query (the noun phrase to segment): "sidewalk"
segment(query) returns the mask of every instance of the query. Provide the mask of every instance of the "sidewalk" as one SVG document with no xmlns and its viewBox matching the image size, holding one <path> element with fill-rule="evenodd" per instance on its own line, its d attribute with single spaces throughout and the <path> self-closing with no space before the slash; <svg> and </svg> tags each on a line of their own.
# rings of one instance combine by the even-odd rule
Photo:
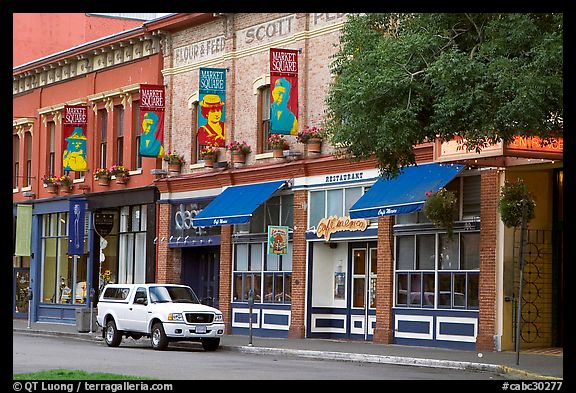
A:
<svg viewBox="0 0 576 393">
<path fill-rule="evenodd" d="M 252 346 L 249 345 L 249 336 L 225 335 L 221 340 L 221 349 L 238 351 L 248 353 L 277 354 L 332 360 L 378 363 L 427 367 L 461 369 L 496 373 L 511 379 L 546 380 L 563 380 L 563 352 L 556 354 L 542 354 L 529 351 L 521 351 L 519 365 L 516 365 L 516 352 L 491 352 L 480 354 L 469 351 L 387 344 L 377 344 L 370 342 L 347 341 L 316 339 L 285 339 L 252 337 Z M 35 322 L 28 329 L 27 320 L 13 319 L 13 331 L 21 333 L 43 335 L 41 334 L 70 336 L 96 340 L 101 340 L 101 332 L 79 333 L 75 325 Z M 174 343 L 173 345 L 189 345 L 186 343 Z"/>
</svg>

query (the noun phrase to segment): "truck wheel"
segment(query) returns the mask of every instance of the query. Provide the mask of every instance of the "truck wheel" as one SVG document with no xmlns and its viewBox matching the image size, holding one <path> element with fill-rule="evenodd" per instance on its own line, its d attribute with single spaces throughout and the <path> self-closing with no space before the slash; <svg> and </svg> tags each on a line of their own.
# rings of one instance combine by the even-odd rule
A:
<svg viewBox="0 0 576 393">
<path fill-rule="evenodd" d="M 166 348 L 168 344 L 168 339 L 164 331 L 162 323 L 155 323 L 152 328 L 151 338 L 151 342 L 152 348 L 158 350 L 162 350 Z"/>
<path fill-rule="evenodd" d="M 215 351 L 219 346 L 220 342 L 220 338 L 205 338 L 201 340 L 202 345 L 205 351 Z"/>
<path fill-rule="evenodd" d="M 112 318 L 106 325 L 105 336 L 105 341 L 107 345 L 111 347 L 115 347 L 119 346 L 122 338 L 122 334 L 118 330 L 116 326 L 115 322 Z"/>
</svg>

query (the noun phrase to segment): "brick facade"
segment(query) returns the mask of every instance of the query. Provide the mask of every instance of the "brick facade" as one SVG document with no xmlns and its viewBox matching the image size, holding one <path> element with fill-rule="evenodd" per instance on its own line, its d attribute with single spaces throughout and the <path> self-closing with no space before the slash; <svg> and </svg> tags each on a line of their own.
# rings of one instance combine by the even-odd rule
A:
<svg viewBox="0 0 576 393">
<path fill-rule="evenodd" d="M 306 279 L 307 242 L 305 238 L 305 231 L 307 220 L 307 191 L 299 191 L 294 193 L 294 228 L 292 266 L 292 291 L 291 320 L 289 330 L 289 338 L 305 338 L 305 312 L 306 290 L 307 286 Z"/>
<path fill-rule="evenodd" d="M 393 227 L 395 219 L 392 215 L 378 218 L 378 238 L 377 261 L 376 303 L 376 326 L 374 330 L 373 341 L 379 343 L 384 343 L 388 344 L 393 342 L 393 319 L 392 315 L 393 297 L 394 259 L 394 246 Z"/>
<path fill-rule="evenodd" d="M 496 250 L 497 240 L 498 217 L 497 213 L 498 205 L 499 188 L 498 181 L 498 174 L 496 170 L 490 170 L 481 172 L 481 220 L 480 243 L 479 313 L 478 332 L 476 346 L 477 350 L 490 351 L 495 350 L 496 318 L 496 302 L 497 290 L 496 286 L 497 256 Z"/>
<path fill-rule="evenodd" d="M 157 263 L 156 280 L 159 283 L 180 283 L 181 277 L 182 262 L 181 257 L 181 250 L 176 248 L 168 248 L 168 240 L 170 236 L 170 214 L 171 204 L 158 204 L 158 233 L 156 249 L 158 261 L 162 261 L 162 263 Z"/>
<path fill-rule="evenodd" d="M 220 258 L 219 287 L 219 299 L 220 309 L 222 312 L 227 334 L 231 331 L 231 322 L 230 307 L 232 290 L 232 263 L 233 259 L 232 248 L 232 226 L 228 225 L 222 227 L 221 231 Z"/>
</svg>

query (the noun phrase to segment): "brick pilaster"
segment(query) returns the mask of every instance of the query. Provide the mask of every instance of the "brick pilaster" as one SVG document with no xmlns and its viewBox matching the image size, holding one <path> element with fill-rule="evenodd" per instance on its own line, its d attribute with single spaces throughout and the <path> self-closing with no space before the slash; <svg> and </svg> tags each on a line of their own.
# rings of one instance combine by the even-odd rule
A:
<svg viewBox="0 0 576 393">
<path fill-rule="evenodd" d="M 305 310 L 306 280 L 306 252 L 307 244 L 305 236 L 305 231 L 307 227 L 307 191 L 296 191 L 294 194 L 294 223 L 293 244 L 292 267 L 292 291 L 291 320 L 288 334 L 289 338 L 305 338 Z"/>
<path fill-rule="evenodd" d="M 498 220 L 497 210 L 499 194 L 498 179 L 498 173 L 494 170 L 483 171 L 481 175 L 481 220 L 480 243 L 479 309 L 479 316 L 478 333 L 476 343 L 476 350 L 493 351 L 496 349 L 494 339 L 496 332 L 495 320 L 496 312 L 496 277 L 497 255 L 496 251 Z"/>
<path fill-rule="evenodd" d="M 219 308 L 223 315 L 224 322 L 226 327 L 226 332 L 231 332 L 231 295 L 232 273 L 232 225 L 225 225 L 221 227 L 220 244 L 220 260 L 219 283 Z"/>
<path fill-rule="evenodd" d="M 156 279 L 158 283 L 181 283 L 181 268 L 182 264 L 181 257 L 181 249 L 173 249 L 168 247 L 168 240 L 170 236 L 170 204 L 159 204 L 158 237 L 156 246 L 157 248 L 157 256 Z"/>
<path fill-rule="evenodd" d="M 373 337 L 373 342 L 389 344 L 393 342 L 393 319 L 392 315 L 393 297 L 394 261 L 393 255 L 394 249 L 394 239 L 393 234 L 394 216 L 378 217 L 377 275 L 376 290 L 376 325 Z"/>
</svg>

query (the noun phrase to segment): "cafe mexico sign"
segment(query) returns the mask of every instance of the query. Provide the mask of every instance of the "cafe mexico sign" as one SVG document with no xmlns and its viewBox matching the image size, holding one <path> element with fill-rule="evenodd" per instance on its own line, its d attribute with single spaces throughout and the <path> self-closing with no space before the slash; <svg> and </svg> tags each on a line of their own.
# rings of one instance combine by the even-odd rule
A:
<svg viewBox="0 0 576 393">
<path fill-rule="evenodd" d="M 334 215 L 329 217 L 321 219 L 317 225 L 316 234 L 318 238 L 325 236 L 325 240 L 329 241 L 332 234 L 336 232 L 347 231 L 365 231 L 371 222 L 366 219 L 352 219 L 348 216 L 340 217 Z"/>
</svg>

